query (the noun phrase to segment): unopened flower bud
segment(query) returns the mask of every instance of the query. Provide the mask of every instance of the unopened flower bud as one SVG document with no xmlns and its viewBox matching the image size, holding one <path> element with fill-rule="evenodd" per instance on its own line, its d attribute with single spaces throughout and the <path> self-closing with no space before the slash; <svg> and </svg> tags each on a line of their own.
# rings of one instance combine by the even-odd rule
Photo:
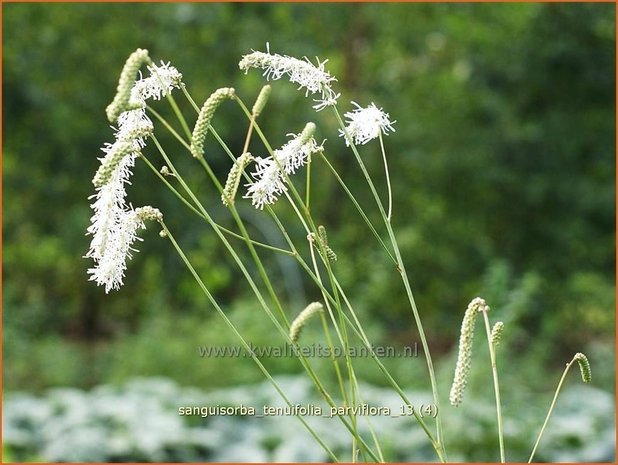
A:
<svg viewBox="0 0 618 465">
<path fill-rule="evenodd" d="M 258 96 L 252 109 L 252 114 L 254 118 L 257 118 L 261 113 L 267 102 L 271 92 L 271 85 L 266 85 L 262 87 L 262 88 Z"/>
<path fill-rule="evenodd" d="M 115 97 L 106 110 L 107 117 L 110 122 L 115 122 L 121 114 L 125 111 L 137 108 L 137 106 L 130 103 L 131 92 L 136 80 L 139 70 L 143 64 L 151 62 L 147 50 L 142 49 L 138 49 L 132 53 L 126 61 L 120 76 Z"/>
<path fill-rule="evenodd" d="M 203 158 L 203 147 L 205 138 L 211 121 L 218 106 L 226 99 L 230 99 L 235 96 L 235 92 L 233 88 L 220 88 L 210 95 L 203 105 L 198 117 L 196 124 L 193 131 L 191 145 L 191 153 L 196 158 Z"/>
<path fill-rule="evenodd" d="M 299 339 L 302 330 L 309 320 L 317 313 L 323 312 L 323 305 L 318 302 L 311 303 L 299 314 L 290 327 L 289 336 L 293 343 L 296 343 Z"/>
</svg>

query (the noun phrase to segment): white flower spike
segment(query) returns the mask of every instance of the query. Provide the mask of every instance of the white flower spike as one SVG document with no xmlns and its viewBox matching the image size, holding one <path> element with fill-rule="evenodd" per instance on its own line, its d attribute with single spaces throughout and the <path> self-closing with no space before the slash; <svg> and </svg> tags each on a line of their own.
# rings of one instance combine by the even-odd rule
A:
<svg viewBox="0 0 618 465">
<path fill-rule="evenodd" d="M 268 79 L 277 80 L 287 75 L 290 82 L 299 84 L 299 89 L 306 88 L 306 95 L 319 93 L 321 98 L 315 99 L 316 103 L 313 108 L 319 111 L 328 106 L 335 105 L 340 94 L 335 93 L 331 86 L 332 82 L 336 81 L 335 77 L 331 76 L 329 72 L 325 71 L 324 66 L 328 60 L 321 62 L 317 58 L 317 66 L 312 64 L 307 58 L 303 60 L 278 54 L 271 54 L 267 43 L 267 53 L 254 51 L 250 54 L 244 56 L 239 63 L 239 68 L 247 73 L 250 68 L 264 69 L 263 75 Z"/>
<path fill-rule="evenodd" d="M 165 63 L 161 61 L 161 65 L 152 64 L 147 66 L 150 73 L 149 77 L 138 80 L 133 87 L 131 97 L 133 101 L 141 101 L 145 106 L 145 101 L 149 99 L 158 100 L 168 95 L 175 88 L 180 88 L 182 84 L 182 75 L 175 67 L 171 66 L 169 62 Z"/>
<path fill-rule="evenodd" d="M 322 150 L 322 146 L 317 144 L 312 136 L 315 130 L 315 124 L 308 122 L 301 134 L 287 134 L 293 138 L 279 149 L 275 150 L 272 157 L 264 158 L 256 157 L 256 169 L 252 174 L 255 181 L 247 184 L 248 190 L 244 198 L 251 198 L 253 206 L 262 210 L 266 204 L 274 204 L 280 195 L 287 191 L 285 184 L 286 180 L 284 174 L 289 175 L 294 174 L 299 168 L 307 163 L 311 155 Z"/>
<path fill-rule="evenodd" d="M 173 67 L 162 62 L 160 67 L 151 63 L 147 51 L 138 49 L 128 60 L 120 80 L 118 96 L 108 108 L 108 116 L 119 125 L 115 131 L 115 142 L 106 144 L 101 149 L 105 156 L 99 158 L 101 164 L 93 180 L 97 192 L 89 198 L 96 200 L 90 205 L 94 212 L 87 232 L 92 238 L 86 257 L 94 259 L 95 265 L 88 270 L 90 279 L 105 287 L 106 293 L 113 289 L 117 289 L 122 285 L 127 258 L 131 258 L 132 244 L 139 239 L 136 234 L 137 230 L 143 228 L 145 219 L 161 219 L 158 210 L 147 207 L 134 209 L 126 204 L 125 184 L 130 184 L 131 169 L 153 130 L 153 124 L 146 114 L 146 100 L 151 99 L 158 100 L 182 85 L 182 75 Z M 148 63 L 149 77 L 133 81 L 139 72 L 139 67 L 144 63 Z"/>
<path fill-rule="evenodd" d="M 346 131 L 339 130 L 340 136 L 345 138 L 346 145 L 350 146 L 350 141 L 346 136 L 346 132 L 355 145 L 365 144 L 370 141 L 378 137 L 380 133 L 387 135 L 389 131 L 396 132 L 392 125 L 397 121 L 390 121 L 389 114 L 385 113 L 381 108 L 377 108 L 373 102 L 365 108 L 362 107 L 355 102 L 350 102 L 357 107 L 353 112 L 348 112 L 344 115 L 347 121 Z"/>
<path fill-rule="evenodd" d="M 127 258 L 131 260 L 133 251 L 138 251 L 131 246 L 137 240 L 142 240 L 137 235 L 137 229 L 145 229 L 144 219 L 161 220 L 163 215 L 156 209 L 148 206 L 130 210 L 117 212 L 116 222 L 112 227 L 105 245 L 101 259 L 94 268 L 89 269 L 90 279 L 100 285 L 104 285 L 106 294 L 113 289 L 118 289 L 122 287 Z"/>
</svg>

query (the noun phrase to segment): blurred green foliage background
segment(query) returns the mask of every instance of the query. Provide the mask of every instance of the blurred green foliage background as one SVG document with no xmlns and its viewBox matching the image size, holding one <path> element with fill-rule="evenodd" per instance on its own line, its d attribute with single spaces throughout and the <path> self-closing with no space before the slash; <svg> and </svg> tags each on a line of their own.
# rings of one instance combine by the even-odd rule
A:
<svg viewBox="0 0 618 465">
<path fill-rule="evenodd" d="M 218 87 L 231 86 L 250 105 L 264 82 L 257 70 L 243 76 L 237 65 L 241 56 L 268 43 L 272 52 L 329 60 L 326 68 L 337 77 L 341 112 L 351 110 L 350 99 L 365 105 L 373 101 L 396 119 L 396 132 L 385 139 L 394 190 L 394 224 L 446 395 L 454 363 L 453 355 L 464 309 L 473 296 L 485 295 L 495 318 L 505 320 L 506 395 L 524 390 L 551 392 L 565 363 L 579 350 L 589 354 L 597 387 L 614 390 L 615 264 L 615 4 L 224 4 L 4 4 L 3 9 L 3 381 L 5 390 L 39 391 L 52 386 L 86 387 L 142 376 L 167 376 L 182 384 L 209 388 L 259 380 L 262 376 L 247 359 L 198 359 L 197 345 L 236 344 L 170 246 L 151 227 L 129 267 L 123 289 L 107 295 L 86 278 L 90 201 L 99 147 L 113 137 L 104 114 L 126 57 L 137 48 L 147 48 L 155 60 L 171 61 L 182 73 L 189 92 L 200 103 Z M 401 282 L 324 166 L 315 164 L 312 207 L 340 258 L 336 268 L 376 343 L 409 345 L 418 340 Z M 271 330 L 238 270 L 207 226 L 191 216 L 139 161 L 128 196 L 134 205 L 158 205 L 213 293 L 238 327 L 255 344 L 271 343 Z M 373 201 L 328 109 L 316 115 L 309 100 L 291 84 L 278 81 L 260 123 L 274 146 L 282 145 L 288 132 L 299 132 L 307 121 L 315 121 L 330 159 L 379 224 Z M 262 254 L 293 315 L 319 293 L 291 261 Z M 229 227 L 232 221 L 197 165 L 170 137 L 161 136 L 170 152 L 217 220 Z M 242 149 L 247 123 L 238 108 L 229 102 L 219 110 L 213 124 L 236 153 Z M 428 384 L 420 361 L 386 361 L 402 384 L 425 390 Z M 280 241 L 272 222 L 246 202 L 240 209 L 256 236 L 266 241 Z M 378 144 L 363 146 L 360 151 L 381 192 L 386 190 Z M 210 138 L 205 153 L 222 181 L 230 166 L 226 156 Z M 294 360 L 271 360 L 266 363 L 276 373 L 297 373 L 302 369 Z M 276 205 L 299 244 L 304 237 L 287 206 Z M 363 376 L 378 385 L 383 382 L 369 366 Z M 471 385 L 483 390 L 489 373 L 483 372 L 483 379 Z M 156 108 L 171 115 L 163 101 Z M 156 160 L 154 147 L 145 152 Z M 187 116 L 193 110 L 182 101 Z"/>
</svg>

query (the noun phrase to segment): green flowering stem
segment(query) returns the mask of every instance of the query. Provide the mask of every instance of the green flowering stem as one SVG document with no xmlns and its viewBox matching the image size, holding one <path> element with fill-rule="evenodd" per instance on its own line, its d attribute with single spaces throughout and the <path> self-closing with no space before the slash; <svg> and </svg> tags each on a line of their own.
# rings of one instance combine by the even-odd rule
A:
<svg viewBox="0 0 618 465">
<path fill-rule="evenodd" d="M 372 357 L 389 383 L 396 391 L 407 405 L 412 406 L 412 404 L 401 388 L 392 377 L 386 368 L 372 350 L 369 342 L 363 332 L 364 337 L 360 337 L 368 350 L 369 348 Z M 340 183 L 355 205 L 384 249 L 396 265 L 397 262 L 388 249 L 375 230 L 362 209 L 356 200 L 338 174 L 326 159 L 326 157 L 322 157 L 328 164 Z M 446 461 L 442 444 L 435 439 L 422 418 L 418 414 L 415 409 L 414 416 L 430 440 L 439 457 L 442 462 Z M 269 152 L 272 153 L 272 149 L 257 123 L 255 129 Z M 269 207 L 267 208 L 290 244 L 291 242 L 285 231 L 285 229 Z M 297 260 L 317 284 L 320 285 L 316 280 L 315 276 L 302 261 L 300 255 L 297 255 Z M 249 119 L 251 115 L 238 96 L 236 99 Z M 357 324 L 362 332 L 362 328 L 351 306 L 348 301 L 349 308 L 353 315 Z M 344 313 L 344 318 L 348 321 L 357 334 L 359 334 L 358 330 L 349 321 Z M 341 287 L 335 279 L 336 286 L 339 291 L 342 291 Z M 427 349 L 426 344 L 423 348 Z M 438 417 L 437 422 L 441 421 Z M 430 373 L 434 373 L 431 369 Z"/>
<path fill-rule="evenodd" d="M 289 340 L 287 332 L 283 330 L 265 302 L 261 294 L 234 250 L 229 245 L 201 204 L 182 179 L 158 142 L 153 136 L 154 141 L 166 162 L 185 190 L 205 216 L 207 220 L 216 231 L 238 264 L 261 304 L 269 317 L 285 338 Z M 244 237 L 250 252 L 257 266 L 261 276 L 287 327 L 289 327 L 289 323 L 264 267 L 252 244 L 244 225 L 233 204 L 230 209 Z M 313 369 L 304 356 L 300 355 L 299 359 L 312 380 L 329 405 L 333 408 L 335 404 L 327 392 Z M 364 447 L 372 458 L 377 461 L 377 457 L 358 434 L 354 427 L 350 426 L 341 415 L 337 416 L 352 434 L 355 439 Z M 223 187 L 215 176 L 207 162 L 202 158 L 197 158 L 219 191 L 223 194 Z M 233 160 L 234 158 L 229 149 L 210 125 L 208 127 L 215 137 Z M 182 89 L 195 110 L 199 113 L 199 109 L 186 90 Z"/>
<path fill-rule="evenodd" d="M 279 169 L 286 180 L 294 197 L 295 201 L 291 198 L 289 193 L 285 191 L 285 195 L 297 215 L 309 237 L 314 237 L 324 263 L 327 269 L 328 275 L 335 299 L 335 306 L 339 319 L 339 324 L 336 320 L 327 300 L 326 301 L 328 312 L 336 332 L 342 345 L 344 352 L 350 385 L 351 394 L 350 398 L 352 407 L 356 407 L 356 398 L 355 387 L 353 383 L 354 371 L 349 353 L 349 341 L 343 316 L 343 308 L 336 288 L 334 284 L 334 275 L 328 258 L 328 254 L 324 242 L 319 240 L 320 234 L 319 228 L 317 228 L 309 212 L 305 208 L 304 210 L 307 221 L 306 223 L 296 204 L 303 206 L 303 202 L 298 192 L 286 173 L 280 166 Z M 325 288 L 319 277 L 319 270 L 315 258 L 313 247 L 311 244 L 310 249 L 314 266 L 315 273 L 318 278 L 320 289 L 324 292 Z M 349 415 L 355 429 L 356 427 L 356 416 L 353 414 Z M 353 451 L 356 451 L 356 445 L 353 443 Z M 353 460 L 356 454 L 353 452 Z"/>
<path fill-rule="evenodd" d="M 401 276 L 416 324 L 423 349 L 429 374 L 434 405 L 441 411 L 436 378 L 431 355 L 422 323 L 415 301 L 396 238 L 390 222 L 385 212 L 380 198 L 358 151 L 351 139 L 336 106 L 332 106 L 334 112 L 337 120 L 347 139 L 350 140 L 350 146 L 360 167 L 375 200 L 386 227 L 395 254 L 397 265 L 397 269 Z M 447 460 L 446 453 L 444 446 L 443 434 L 440 415 L 436 416 L 437 443 L 437 447 L 436 451 L 443 462 Z"/>
<path fill-rule="evenodd" d="M 173 192 L 175 196 L 179 198 L 189 209 L 202 218 L 205 216 L 197 210 L 177 189 L 173 187 L 161 172 L 150 162 L 146 156 L 142 154 L 140 157 L 162 182 Z"/>
<path fill-rule="evenodd" d="M 261 305 L 273 323 L 284 338 L 287 343 L 291 343 L 288 332 L 289 328 L 289 324 L 283 312 L 283 316 L 287 330 L 282 327 L 270 309 L 242 261 L 202 205 L 183 179 L 157 140 L 153 135 L 153 140 L 167 164 L 181 184 L 183 188 L 201 212 L 238 265 Z M 304 368 L 314 383 L 319 392 L 330 407 L 335 407 L 336 405 L 332 398 L 328 393 L 324 386 L 304 355 L 300 351 L 299 359 Z M 356 431 L 346 420 L 342 415 L 338 414 L 339 419 L 361 445 L 366 448 L 368 453 L 374 460 L 378 460 L 377 456 L 369 448 L 365 441 L 360 437 Z M 253 251 L 254 259 L 259 266 L 261 262 L 249 240 L 248 242 L 249 248 Z M 243 224 L 242 230 L 246 241 L 248 240 L 248 236 Z M 217 186 L 222 192 L 222 186 L 218 182 Z M 230 211 L 235 212 L 234 208 Z"/>
<path fill-rule="evenodd" d="M 377 453 L 381 462 L 385 462 L 383 454 L 375 429 L 371 420 L 370 416 L 366 416 L 366 422 L 371 436 L 376 448 Z M 361 405 L 365 404 L 360 392 L 360 386 L 357 379 L 354 373 L 354 383 L 357 388 L 358 394 L 358 399 Z"/>
<path fill-rule="evenodd" d="M 560 379 L 546 417 L 539 434 L 530 456 L 528 463 L 531 463 L 544 433 L 547 425 L 551 416 L 564 381 L 571 367 L 575 362 L 579 363 L 583 382 L 591 382 L 589 362 L 583 354 L 577 353 L 569 363 L 567 363 L 564 371 Z"/>
<path fill-rule="evenodd" d="M 334 316 L 329 308 L 329 314 L 342 343 L 350 385 L 350 397 L 351 405 L 354 409 L 356 405 L 357 390 L 360 390 L 358 384 L 353 382 L 356 378 L 349 352 L 349 339 L 344 318 L 344 313 L 338 290 L 335 284 L 335 278 L 328 255 L 326 241 L 320 239 L 321 235 L 319 226 L 316 233 L 313 233 L 321 255 L 322 261 L 326 268 L 335 299 L 335 307 L 337 311 L 339 319 L 339 325 L 342 334 L 340 336 L 337 324 L 334 319 Z M 316 275 L 319 280 L 319 271 L 315 258 L 314 247 L 310 245 L 311 255 Z M 351 415 L 351 419 L 355 428 L 357 424 L 356 416 Z M 352 456 L 355 461 L 355 452 L 357 448 L 355 443 L 352 444 L 353 450 Z M 315 232 L 315 226 L 311 220 L 313 228 Z"/>
<path fill-rule="evenodd" d="M 393 387 L 407 405 L 412 406 L 411 402 L 373 351 L 369 342 L 363 331 L 361 339 L 368 350 L 369 348 L 372 357 L 387 380 Z M 321 285 L 293 246 L 285 229 L 270 207 L 266 208 L 273 218 L 294 252 L 296 252 L 296 259 L 317 284 Z M 445 461 L 441 447 L 429 430 L 423 419 L 414 411 L 415 418 L 429 438 L 441 461 Z M 235 159 L 226 145 L 211 125 L 210 129 L 215 137 L 215 138 L 228 154 L 233 161 Z M 272 153 L 272 149 L 260 128 L 256 122 L 255 129 L 270 153 Z M 251 114 L 246 108 L 240 99 L 236 97 L 238 103 L 250 120 Z M 188 93 L 183 89 L 184 94 L 198 113 L 199 109 Z M 372 229 L 382 246 L 383 246 L 391 258 L 396 262 L 373 227 Z M 366 216 L 352 195 L 351 198 L 367 222 L 371 226 Z M 344 313 L 344 318 L 351 326 L 358 335 L 358 331 Z M 357 324 L 360 328 L 360 323 L 353 312 L 353 309 L 348 301 L 349 308 L 353 314 Z M 333 298 L 328 292 L 323 289 L 333 303 L 335 303 Z M 341 287 L 335 279 L 337 289 L 341 292 Z M 341 181 L 348 194 L 349 190 Z"/>
<path fill-rule="evenodd" d="M 314 246 L 310 244 L 310 252 L 314 270 L 320 288 L 324 296 L 327 310 L 330 318 L 333 323 L 336 332 L 343 346 L 350 382 L 352 398 L 352 407 L 355 407 L 355 397 L 354 388 L 352 382 L 354 374 L 349 355 L 347 341 L 347 335 L 345 340 L 339 330 L 332 310 L 326 295 L 326 289 L 322 282 L 315 256 Z M 331 351 L 332 359 L 335 369 L 342 394 L 342 400 L 346 406 L 350 405 L 346 391 L 344 382 L 340 372 L 339 365 L 334 355 L 334 348 L 326 322 L 323 314 L 323 325 L 328 344 Z M 356 462 L 356 456 L 355 452 L 357 448 L 356 441 L 353 437 L 352 452 L 352 461 Z M 336 295 L 334 303 L 335 307 L 338 308 L 340 317 L 343 314 L 338 297 Z M 356 416 L 351 413 L 350 418 L 352 425 L 356 430 L 357 426 Z M 299 215 L 294 205 L 293 206 Z"/>
<path fill-rule="evenodd" d="M 491 337 L 493 332 L 490 327 L 488 315 L 488 311 L 482 311 L 487 337 L 492 371 L 495 395 L 498 430 L 501 463 L 505 463 L 505 458 L 504 439 L 500 395 L 496 358 L 496 354 L 494 341 L 495 337 Z"/>
<path fill-rule="evenodd" d="M 363 329 L 354 309 L 341 286 L 336 277 L 334 279 L 336 286 L 342 297 L 354 321 L 354 324 L 344 312 L 343 316 L 349 326 L 359 338 L 386 379 L 407 406 L 413 406 L 411 401 L 380 360 L 375 353 L 368 338 Z M 277 215 L 272 211 L 271 207 L 266 207 L 282 233 L 286 241 L 292 250 L 296 253 L 295 257 L 298 263 L 316 284 L 320 286 L 321 282 L 298 252 Z M 414 408 L 413 415 L 431 442 L 433 447 L 437 450 L 436 441 L 428 427 L 424 421 Z M 324 289 L 324 294 L 327 300 L 334 305 L 336 304 L 335 300 L 329 292 Z"/>
<path fill-rule="evenodd" d="M 352 407 L 355 407 L 355 390 L 352 381 L 353 369 L 349 353 L 349 342 L 343 319 L 343 312 L 337 291 L 333 284 L 333 291 L 337 302 L 336 308 L 339 316 L 339 328 L 338 326 L 327 302 L 326 302 L 328 310 L 338 336 L 343 346 L 350 381 L 351 393 Z M 287 182 L 296 202 L 303 207 L 307 223 L 305 221 L 295 202 L 290 197 L 288 191 L 285 194 L 308 234 L 313 233 L 315 237 L 319 237 L 319 232 L 308 210 L 304 204 L 298 192 L 285 171 L 279 166 L 280 171 Z M 240 98 L 236 94 L 234 98 L 243 110 L 250 121 L 251 126 L 255 127 L 266 146 L 269 153 L 278 164 L 280 163 L 274 156 L 272 148 L 267 142 L 255 120 L 254 114 L 250 113 Z M 326 258 L 328 253 L 325 249 L 324 244 L 318 241 L 321 253 Z M 329 263 L 326 264 L 332 285 L 333 274 Z M 353 428 L 356 428 L 356 418 L 352 413 L 350 417 L 353 423 Z M 319 273 L 316 268 L 316 275 Z M 324 286 L 320 286 L 324 291 Z"/>
<path fill-rule="evenodd" d="M 295 252 L 270 245 L 251 239 L 250 238 L 251 243 L 256 246 L 279 253 L 284 254 L 290 256 L 295 256 L 296 254 Z M 218 225 L 219 229 L 226 234 L 231 235 L 229 236 L 242 240 L 246 240 L 243 236 L 232 231 L 222 226 Z"/>
<path fill-rule="evenodd" d="M 289 340 L 288 334 L 283 330 L 274 316 L 266 304 L 261 294 L 236 253 L 227 241 L 221 234 L 218 227 L 186 184 L 161 146 L 155 136 L 152 136 L 155 144 L 168 165 L 185 190 L 200 209 L 202 217 L 213 227 L 228 250 L 239 266 L 260 302 L 275 325 L 284 336 Z M 301 362 L 316 385 L 320 393 L 324 395 L 327 402 L 332 408 L 335 404 L 315 373 L 302 354 L 300 357 Z M 340 415 L 339 417 L 349 430 L 357 435 L 343 419 Z M 281 307 L 286 326 L 290 327 L 289 325 Z M 222 191 L 222 186 L 217 183 L 217 187 Z M 243 238 L 249 240 L 244 229 L 245 234 Z M 206 163 L 203 159 L 199 159 L 204 163 Z M 259 266 L 259 258 L 257 258 Z"/>
<path fill-rule="evenodd" d="M 388 194 L 388 210 L 387 219 L 390 223 L 392 216 L 392 193 L 389 173 L 387 159 L 383 142 L 382 131 L 379 131 L 379 137 L 380 145 L 383 159 L 386 178 Z"/>
<path fill-rule="evenodd" d="M 339 364 L 335 356 L 334 346 L 330 332 L 324 312 L 321 312 L 320 318 L 323 330 L 328 347 L 330 352 L 330 356 L 333 366 L 342 397 L 343 402 L 347 405 L 348 404 L 346 391 L 345 386 L 339 365 Z M 329 314 L 331 313 L 330 306 L 327 301 L 326 303 Z"/>
<path fill-rule="evenodd" d="M 271 92 L 271 85 L 265 85 L 260 92 L 256 100 L 252 109 L 249 128 L 246 137 L 243 150 L 243 154 L 247 152 L 251 137 L 253 133 L 254 124 L 256 119 L 260 115 L 264 108 L 267 102 Z"/>
<path fill-rule="evenodd" d="M 243 347 L 260 370 L 273 386 L 289 407 L 293 407 L 293 404 L 269 372 L 257 357 L 247 342 L 238 331 L 214 298 L 184 253 L 165 223 L 161 220 L 160 224 L 165 232 L 165 236 L 169 239 L 177 253 L 181 258 L 200 287 L 219 315 L 234 334 L 240 341 Z M 296 415 L 297 418 L 326 452 L 335 462 L 339 461 L 337 457 L 334 453 L 324 442 L 308 423 L 304 419 L 301 415 Z"/>
</svg>

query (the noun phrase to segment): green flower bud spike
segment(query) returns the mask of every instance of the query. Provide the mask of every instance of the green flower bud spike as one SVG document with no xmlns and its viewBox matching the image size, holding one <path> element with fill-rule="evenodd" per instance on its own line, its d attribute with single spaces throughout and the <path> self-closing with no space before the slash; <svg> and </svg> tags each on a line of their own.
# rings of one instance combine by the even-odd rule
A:
<svg viewBox="0 0 618 465">
<path fill-rule="evenodd" d="M 204 141 L 211 121 L 218 106 L 226 99 L 232 99 L 235 95 L 235 90 L 232 88 L 220 88 L 210 95 L 203 105 L 198 117 L 196 124 L 193 131 L 191 145 L 191 152 L 194 158 L 203 158 L 203 151 Z"/>
<path fill-rule="evenodd" d="M 236 194 L 239 186 L 240 180 L 245 168 L 253 159 L 252 155 L 248 152 L 246 152 L 237 159 L 229 172 L 221 198 L 222 201 L 225 206 L 229 206 L 234 203 Z"/>
<path fill-rule="evenodd" d="M 449 399 L 451 405 L 458 406 L 462 401 L 471 365 L 473 339 L 474 337 L 474 331 L 477 314 L 482 311 L 488 311 L 489 307 L 483 298 L 477 297 L 471 301 L 466 310 L 461 328 L 458 356 L 453 383 L 451 389 Z"/>
<path fill-rule="evenodd" d="M 497 321 L 499 322 L 496 322 L 492 329 L 490 338 L 492 346 L 493 345 L 494 346 L 498 345 L 502 336 L 503 331 L 504 327 L 504 323 L 501 321 Z"/>
<path fill-rule="evenodd" d="M 337 256 L 333 250 L 328 246 L 326 235 L 326 232 L 323 226 L 318 226 L 318 235 L 312 232 L 307 235 L 307 238 L 312 245 L 317 249 L 319 254 L 323 257 L 322 250 L 322 246 L 326 254 L 325 259 L 331 262 L 337 262 Z"/>
<path fill-rule="evenodd" d="M 299 138 L 299 141 L 300 145 L 303 145 L 309 141 L 313 135 L 316 129 L 316 125 L 312 122 L 307 122 Z"/>
<path fill-rule="evenodd" d="M 301 334 L 302 330 L 307 323 L 315 314 L 323 312 L 323 305 L 318 302 L 311 303 L 299 314 L 290 327 L 289 336 L 293 343 L 297 343 Z"/>
<path fill-rule="evenodd" d="M 591 370 L 589 362 L 586 356 L 582 353 L 578 353 L 573 357 L 578 363 L 580 370 L 581 375 L 583 383 L 591 383 Z"/>
<path fill-rule="evenodd" d="M 148 50 L 138 49 L 130 55 L 125 64 L 121 73 L 117 87 L 117 92 L 113 100 L 106 109 L 107 118 L 112 123 L 116 122 L 121 113 L 134 109 L 139 108 L 140 104 L 130 102 L 131 91 L 136 80 L 139 70 L 143 64 L 152 64 L 148 54 Z"/>
<path fill-rule="evenodd" d="M 123 158 L 131 153 L 135 150 L 132 142 L 120 142 L 113 145 L 112 148 L 105 156 L 102 160 L 100 165 L 92 181 L 95 187 L 99 188 L 107 184 L 110 180 L 116 168 Z"/>
<path fill-rule="evenodd" d="M 271 85 L 265 85 L 261 90 L 258 96 L 252 109 L 252 114 L 253 118 L 257 118 L 261 113 L 265 106 L 267 102 L 271 92 Z"/>
<path fill-rule="evenodd" d="M 331 249 L 328 243 L 328 239 L 325 227 L 322 225 L 318 225 L 318 236 L 320 241 L 326 252 L 327 259 L 331 262 L 337 262 L 337 256 L 335 252 Z"/>
</svg>

